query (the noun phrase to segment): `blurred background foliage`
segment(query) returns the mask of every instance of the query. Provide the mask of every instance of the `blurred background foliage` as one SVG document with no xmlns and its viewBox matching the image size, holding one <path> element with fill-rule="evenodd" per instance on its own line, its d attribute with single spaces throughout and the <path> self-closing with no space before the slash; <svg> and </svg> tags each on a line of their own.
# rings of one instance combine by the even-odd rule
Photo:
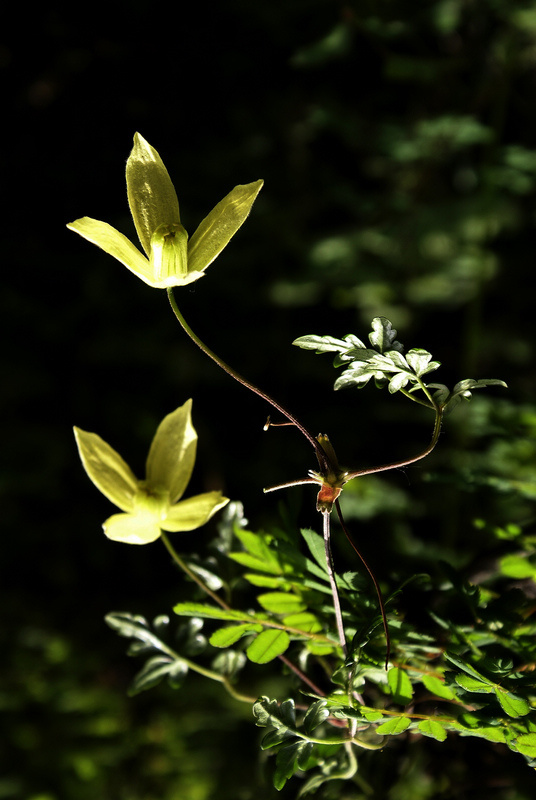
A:
<svg viewBox="0 0 536 800">
<path fill-rule="evenodd" d="M 533 319 L 533 276 L 536 184 L 536 9 L 525 0 L 350 0 L 224 1 L 206 6 L 178 1 L 173 6 L 135 1 L 85 7 L 43 4 L 31 13 L 20 4 L 0 33 L 0 75 L 4 105 L 2 177 L 4 192 L 2 323 L 4 328 L 2 400 L 2 653 L 0 698 L 5 762 L 0 773 L 0 798 L 59 800 L 94 798 L 181 800 L 272 798 L 249 712 L 191 678 L 186 693 L 160 689 L 130 700 L 124 695 L 135 668 L 101 619 L 111 609 L 160 614 L 183 597 L 184 588 L 159 544 L 141 551 L 106 541 L 99 528 L 110 507 L 89 483 L 77 460 L 71 426 L 97 431 L 142 472 L 144 454 L 159 419 L 192 395 L 200 444 L 192 492 L 217 487 L 243 502 L 253 528 L 280 521 L 279 500 L 298 525 L 317 525 L 312 489 L 265 497 L 261 487 L 301 476 L 315 466 L 304 440 L 289 428 L 262 431 L 268 409 L 196 352 L 174 321 L 163 292 L 151 291 L 115 262 L 65 230 L 65 222 L 89 214 L 132 234 L 124 182 L 124 164 L 137 129 L 158 149 L 176 184 L 184 223 L 189 231 L 232 186 L 264 177 L 265 186 L 247 223 L 202 281 L 177 296 L 192 327 L 229 362 L 292 409 L 312 432 L 328 432 L 341 462 L 357 469 L 409 455 L 426 445 L 433 421 L 426 410 L 372 389 L 332 394 L 336 374 L 329 360 L 291 347 L 292 339 L 309 333 L 366 337 L 372 316 L 389 316 L 407 347 L 424 347 L 445 364 L 436 378 L 450 385 L 463 378 L 501 377 L 510 390 L 490 389 L 447 419 L 438 449 L 425 463 L 403 472 L 357 480 L 345 490 L 344 506 L 353 531 L 383 582 L 423 569 L 436 574 L 438 558 L 445 558 L 470 577 L 495 571 L 499 558 L 533 533 L 536 486 L 536 422 Z M 463 740 L 442 745 L 408 739 L 362 765 L 379 798 L 526 798 L 534 796 L 534 777 L 514 755 L 488 744 Z M 181 542 L 184 550 L 201 550 L 211 535 L 208 527 Z M 360 797 L 358 787 L 336 786 L 336 797 Z M 221 728 L 208 721 L 214 702 L 218 704 Z M 341 546 L 338 563 L 354 556 Z M 278 796 L 295 797 L 296 784 Z"/>
</svg>

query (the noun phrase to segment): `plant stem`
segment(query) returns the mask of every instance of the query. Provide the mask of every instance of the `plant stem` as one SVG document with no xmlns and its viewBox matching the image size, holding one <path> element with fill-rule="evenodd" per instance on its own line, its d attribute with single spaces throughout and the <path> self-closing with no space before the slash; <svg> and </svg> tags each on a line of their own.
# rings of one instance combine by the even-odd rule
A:
<svg viewBox="0 0 536 800">
<path fill-rule="evenodd" d="M 167 291 L 169 302 L 176 317 L 183 329 L 196 345 L 223 370 L 242 385 L 256 394 L 267 402 L 289 420 L 291 424 L 298 428 L 315 450 L 321 469 L 330 469 L 329 461 L 323 449 L 317 441 L 297 419 L 294 415 L 289 412 L 269 395 L 247 380 L 212 351 L 195 333 L 187 323 L 178 306 L 171 287 Z"/>
<path fill-rule="evenodd" d="M 331 588 L 337 629 L 341 646 L 346 657 L 347 654 L 347 646 L 342 616 L 339 593 L 336 581 L 333 563 L 330 538 L 331 538 L 330 523 L 331 516 L 329 512 L 322 513 L 323 521 L 323 532 L 327 570 Z"/>
<path fill-rule="evenodd" d="M 335 505 L 341 526 L 348 541 L 360 559 L 371 579 L 375 588 L 380 608 L 384 630 L 386 638 L 386 651 L 385 668 L 387 671 L 390 658 L 391 644 L 384 601 L 380 586 L 372 570 L 363 556 L 353 541 L 345 524 L 338 499 L 335 499 Z"/>
<path fill-rule="evenodd" d="M 226 610 L 231 610 L 231 607 L 207 586 L 188 566 L 178 554 L 173 547 L 168 537 L 164 531 L 161 531 L 161 538 L 166 548 L 175 562 L 188 576 L 193 581 L 207 594 L 222 608 Z"/>
</svg>

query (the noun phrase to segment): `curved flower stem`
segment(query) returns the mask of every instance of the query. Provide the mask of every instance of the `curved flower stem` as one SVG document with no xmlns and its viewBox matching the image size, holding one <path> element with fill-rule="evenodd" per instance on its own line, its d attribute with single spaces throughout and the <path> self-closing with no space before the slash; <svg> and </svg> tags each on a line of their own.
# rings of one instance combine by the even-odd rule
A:
<svg viewBox="0 0 536 800">
<path fill-rule="evenodd" d="M 167 291 L 169 302 L 177 319 L 186 333 L 198 347 L 222 369 L 234 379 L 263 399 L 290 421 L 291 424 L 297 427 L 314 449 L 321 468 L 327 470 L 330 466 L 329 461 L 323 449 L 318 442 L 297 419 L 294 415 L 289 412 L 269 395 L 247 380 L 212 351 L 194 332 L 187 323 L 178 306 L 171 287 Z"/>
<path fill-rule="evenodd" d="M 443 415 L 443 408 L 435 406 L 435 412 L 436 414 L 432 438 L 430 444 L 421 452 L 416 456 L 398 461 L 378 466 L 350 472 L 346 475 L 345 483 L 356 477 L 390 470 L 402 468 L 418 461 L 430 454 L 437 444 L 441 430 Z"/>
<path fill-rule="evenodd" d="M 347 646 L 342 616 L 339 594 L 335 576 L 330 540 L 331 536 L 330 522 L 331 516 L 329 512 L 323 512 L 323 532 L 327 570 L 331 588 L 337 629 L 341 647 L 345 656 L 347 655 Z"/>
</svg>

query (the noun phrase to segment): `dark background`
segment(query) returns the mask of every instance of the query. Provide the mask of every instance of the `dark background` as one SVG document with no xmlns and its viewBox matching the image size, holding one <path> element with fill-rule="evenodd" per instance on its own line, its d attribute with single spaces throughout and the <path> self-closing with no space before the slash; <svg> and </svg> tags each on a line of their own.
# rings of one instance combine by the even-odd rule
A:
<svg viewBox="0 0 536 800">
<path fill-rule="evenodd" d="M 160 419 L 192 396 L 199 446 L 191 493 L 217 487 L 242 502 L 253 529 L 279 520 L 278 501 L 291 502 L 298 525 L 317 525 L 312 491 L 293 489 L 293 496 L 263 496 L 261 487 L 302 476 L 316 465 L 308 444 L 295 430 L 262 431 L 269 407 L 215 368 L 180 331 L 162 291 L 152 290 L 110 258 L 65 228 L 66 223 L 84 215 L 102 219 L 134 237 L 126 197 L 123 168 L 136 130 L 158 149 L 176 185 L 183 222 L 189 232 L 234 185 L 264 178 L 265 185 L 247 222 L 200 282 L 175 293 L 192 328 L 227 361 L 291 409 L 313 433 L 328 432 L 342 462 L 358 469 L 415 453 L 429 441 L 432 421 L 424 409 L 371 388 L 334 395 L 331 359 L 291 347 L 293 338 L 309 333 L 366 337 L 374 315 L 389 316 L 407 347 L 424 347 L 445 364 L 436 378 L 450 385 L 465 377 L 506 379 L 510 390 L 491 389 L 448 420 L 437 452 L 423 466 L 384 477 L 364 479 L 347 490 L 347 514 L 383 580 L 405 562 L 432 570 L 439 554 L 466 571 L 495 552 L 489 529 L 510 523 L 533 524 L 535 427 L 533 323 L 536 162 L 536 14 L 531 3 L 512 1 L 370 2 L 226 0 L 210 4 L 110 3 L 106 6 L 13 8 L 14 18 L 1 32 L 3 237 L 2 498 L 2 621 L 6 758 L 0 798 L 247 798 L 273 795 L 260 775 L 250 713 L 220 699 L 221 733 L 207 711 L 205 690 L 193 681 L 188 697 L 164 689 L 129 701 L 124 695 L 135 667 L 101 619 L 110 610 L 165 613 L 181 592 L 180 582 L 159 543 L 141 550 L 106 541 L 99 528 L 111 508 L 85 477 L 74 446 L 72 424 L 102 434 L 141 476 L 148 444 Z M 444 771 L 458 797 L 490 778 L 482 797 L 525 797 L 523 761 L 466 740 L 450 757 L 461 772 Z M 403 797 L 404 763 L 417 764 L 423 787 L 435 754 L 392 756 L 393 781 L 382 796 Z M 184 539 L 183 550 L 202 550 L 211 526 Z M 464 770 L 468 752 L 479 763 L 478 781 Z M 448 764 L 446 745 L 436 755 Z M 432 786 L 421 797 L 440 796 Z"/>
</svg>

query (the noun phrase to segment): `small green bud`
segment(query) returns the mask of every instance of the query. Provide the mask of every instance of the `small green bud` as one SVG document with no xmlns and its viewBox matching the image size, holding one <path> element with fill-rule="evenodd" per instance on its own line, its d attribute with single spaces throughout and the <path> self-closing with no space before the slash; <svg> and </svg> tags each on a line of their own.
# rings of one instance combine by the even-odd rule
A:
<svg viewBox="0 0 536 800">
<path fill-rule="evenodd" d="M 155 230 L 151 237 L 151 244 L 150 261 L 153 271 L 154 279 L 159 282 L 171 278 L 170 285 L 175 285 L 174 277 L 186 277 L 188 270 L 188 252 L 187 248 L 188 234 L 180 223 L 167 224 L 163 223 Z"/>
</svg>

